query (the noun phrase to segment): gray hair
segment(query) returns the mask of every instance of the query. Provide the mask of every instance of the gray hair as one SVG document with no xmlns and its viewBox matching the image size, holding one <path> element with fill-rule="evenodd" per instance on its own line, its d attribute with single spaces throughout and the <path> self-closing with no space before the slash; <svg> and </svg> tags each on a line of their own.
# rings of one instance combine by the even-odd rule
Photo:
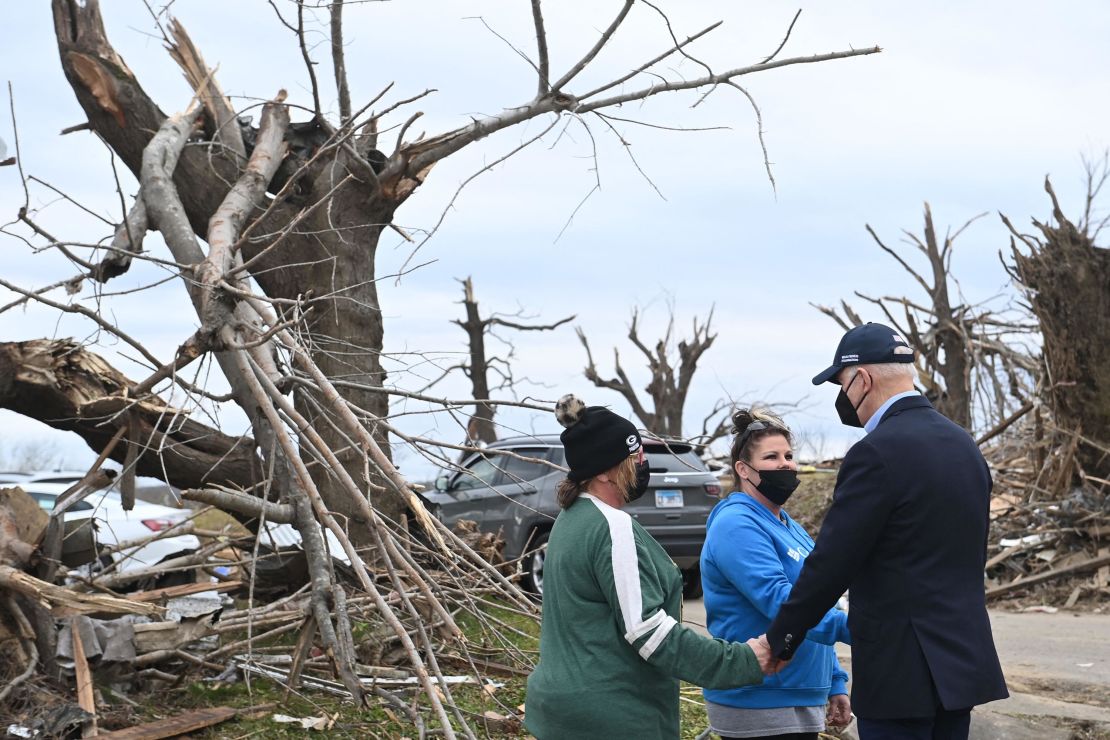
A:
<svg viewBox="0 0 1110 740">
<path fill-rule="evenodd" d="M 918 374 L 915 365 L 911 363 L 894 362 L 890 363 L 864 364 L 849 367 L 845 370 L 854 370 L 849 377 L 849 380 L 854 377 L 860 368 L 866 369 L 873 377 L 881 379 L 908 379 L 916 385 L 918 378 Z"/>
</svg>

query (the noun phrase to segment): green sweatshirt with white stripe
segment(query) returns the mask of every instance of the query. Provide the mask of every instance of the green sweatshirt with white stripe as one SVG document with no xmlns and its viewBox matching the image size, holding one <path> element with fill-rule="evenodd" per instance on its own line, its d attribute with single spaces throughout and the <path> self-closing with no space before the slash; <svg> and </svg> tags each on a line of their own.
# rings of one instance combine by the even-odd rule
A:
<svg viewBox="0 0 1110 740">
<path fill-rule="evenodd" d="M 551 532 L 544 567 L 544 592 L 539 664 L 528 680 L 524 725 L 540 740 L 622 738 L 673 740 L 679 736 L 679 679 L 708 688 L 730 688 L 762 682 L 763 675 L 749 646 L 701 636 L 680 623 L 682 579 L 678 568 L 654 538 L 626 513 L 584 493 L 569 508 L 560 513 Z"/>
</svg>

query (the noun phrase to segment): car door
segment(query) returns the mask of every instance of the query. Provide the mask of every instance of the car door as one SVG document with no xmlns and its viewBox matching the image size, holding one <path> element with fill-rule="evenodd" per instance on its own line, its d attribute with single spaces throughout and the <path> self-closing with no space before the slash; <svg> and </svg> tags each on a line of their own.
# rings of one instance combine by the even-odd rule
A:
<svg viewBox="0 0 1110 740">
<path fill-rule="evenodd" d="M 523 538 L 527 536 L 526 525 L 542 515 L 537 509 L 538 502 L 536 481 L 556 471 L 544 462 L 551 460 L 551 447 L 513 447 L 513 456 L 501 455 L 493 458 L 503 475 L 494 489 L 496 494 L 486 502 L 485 518 L 481 526 L 483 530 L 495 533 L 500 532 L 507 542 L 507 554 L 515 556 L 523 545 Z"/>
<path fill-rule="evenodd" d="M 453 526 L 456 521 L 463 519 L 474 521 L 483 529 L 490 498 L 498 495 L 494 487 L 501 481 L 503 475 L 497 464 L 491 459 L 482 455 L 475 455 L 465 462 L 462 469 L 449 479 L 442 499 L 441 506 L 444 522 L 449 526 Z"/>
</svg>

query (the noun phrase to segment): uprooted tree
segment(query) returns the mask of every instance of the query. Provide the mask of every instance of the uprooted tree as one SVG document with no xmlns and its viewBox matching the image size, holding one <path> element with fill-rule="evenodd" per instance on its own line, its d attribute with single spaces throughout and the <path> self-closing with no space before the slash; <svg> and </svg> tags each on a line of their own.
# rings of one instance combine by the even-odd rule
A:
<svg viewBox="0 0 1110 740">
<path fill-rule="evenodd" d="M 1100 487 L 1110 486 L 1110 320 L 1110 249 L 1094 244 L 1106 221 L 1096 221 L 1091 208 L 1110 174 L 1105 159 L 1100 168 L 1089 165 L 1086 209 L 1076 224 L 1064 215 L 1050 181 L 1046 178 L 1044 187 L 1051 200 L 1053 224 L 1032 220 L 1038 234 L 1023 234 L 1003 215 L 1003 220 L 1011 232 L 1012 273 L 1026 294 L 1032 311 L 1040 324 L 1043 347 L 1044 376 L 1040 392 L 1052 415 L 1053 435 L 1065 453 L 1060 468 L 1061 481 L 1070 482 L 1076 473 L 1093 478 Z"/>
<path fill-rule="evenodd" d="M 754 102 L 737 80 L 776 68 L 875 53 L 875 48 L 778 59 L 786 40 L 761 62 L 718 72 L 689 53 L 690 46 L 719 23 L 672 44 L 641 65 L 591 90 L 576 89 L 575 82 L 618 31 L 637 2 L 627 0 L 582 57 L 561 75 L 551 68 L 540 0 L 531 0 L 536 46 L 536 89 L 524 102 L 442 134 L 412 138 L 407 135 L 421 113 L 403 110 L 432 91 L 387 103 L 391 85 L 356 110 L 349 97 L 345 66 L 341 1 L 329 5 L 333 69 L 340 113 L 333 122 L 322 112 L 321 89 L 305 34 L 305 6 L 299 1 L 277 19 L 293 32 L 309 76 L 313 108 L 298 122 L 284 92 L 267 93 L 258 128 L 241 119 L 183 27 L 175 20 L 159 30 L 196 95 L 183 111 L 167 117 L 112 46 L 96 0 L 52 0 L 54 27 L 64 73 L 92 129 L 139 181 L 136 195 L 106 248 L 94 238 L 54 237 L 26 204 L 19 214 L 27 244 L 60 250 L 78 270 L 46 288 L 0 283 L 26 300 L 80 315 L 124 344 L 148 364 L 150 376 L 135 382 L 83 349 L 48 343 L 4 346 L 5 375 L 15 383 L 0 389 L 6 406 L 82 435 L 95 451 L 124 463 L 124 480 L 148 471 L 187 491 L 186 496 L 245 516 L 292 524 L 302 539 L 310 577 L 298 656 L 317 639 L 349 694 L 362 701 L 368 692 L 357 676 L 348 587 L 336 578 L 324 533 L 338 541 L 353 570 L 360 601 L 374 611 L 416 677 L 435 722 L 446 737 L 471 733 L 436 659 L 444 642 L 459 644 L 454 609 L 480 613 L 479 590 L 532 615 L 536 608 L 514 586 L 425 511 L 413 487 L 391 462 L 389 435 L 437 461 L 449 463 L 436 442 L 407 436 L 389 422 L 389 395 L 420 396 L 386 386 L 381 362 L 384 330 L 376 285 L 375 254 L 382 231 L 395 228 L 393 214 L 420 187 L 438 161 L 505 129 L 539 118 L 546 125 L 495 163 L 546 137 L 563 120 L 614 128 L 612 109 L 671 91 L 733 89 Z M 180 276 L 201 327 L 182 342 L 172 359 L 158 358 L 103 310 L 47 295 L 56 288 L 105 283 L 126 272 L 134 260 L 153 260 Z M 176 408 L 158 395 L 173 386 L 200 402 L 236 404 L 250 421 L 250 437 L 189 427 L 188 409 Z M 213 361 L 231 390 L 224 398 L 181 377 L 186 366 Z M 677 390 L 683 397 L 698 356 L 712 343 L 707 324 L 696 329 L 688 370 L 679 371 Z M 703 68 L 704 74 L 668 80 L 655 67 L 676 54 Z M 170 253 L 156 256 L 143 250 L 144 234 L 159 231 Z M 52 405 L 26 404 L 19 385 L 39 391 Z M 671 431 L 679 429 L 674 410 L 656 409 Z M 423 728 L 420 712 L 402 703 L 398 708 Z M 402 520 L 407 514 L 421 537 L 414 540 Z M 62 372 L 81 376 L 63 388 Z M 394 145 L 388 152 L 383 137 L 388 128 Z"/>
</svg>

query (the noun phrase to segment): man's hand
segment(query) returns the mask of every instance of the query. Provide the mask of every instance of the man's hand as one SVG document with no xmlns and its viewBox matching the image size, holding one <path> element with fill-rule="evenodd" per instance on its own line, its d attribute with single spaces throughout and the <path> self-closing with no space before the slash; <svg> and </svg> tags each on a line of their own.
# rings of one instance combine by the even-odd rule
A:
<svg viewBox="0 0 1110 740">
<path fill-rule="evenodd" d="M 829 696 L 826 721 L 829 726 L 838 727 L 845 727 L 850 723 L 852 715 L 850 702 L 848 696 L 843 694 Z"/>
<path fill-rule="evenodd" d="M 774 675 L 780 671 L 786 666 L 787 662 L 779 660 L 774 656 L 765 634 L 755 638 L 751 638 L 745 642 L 753 651 L 763 673 L 767 676 Z"/>
</svg>

